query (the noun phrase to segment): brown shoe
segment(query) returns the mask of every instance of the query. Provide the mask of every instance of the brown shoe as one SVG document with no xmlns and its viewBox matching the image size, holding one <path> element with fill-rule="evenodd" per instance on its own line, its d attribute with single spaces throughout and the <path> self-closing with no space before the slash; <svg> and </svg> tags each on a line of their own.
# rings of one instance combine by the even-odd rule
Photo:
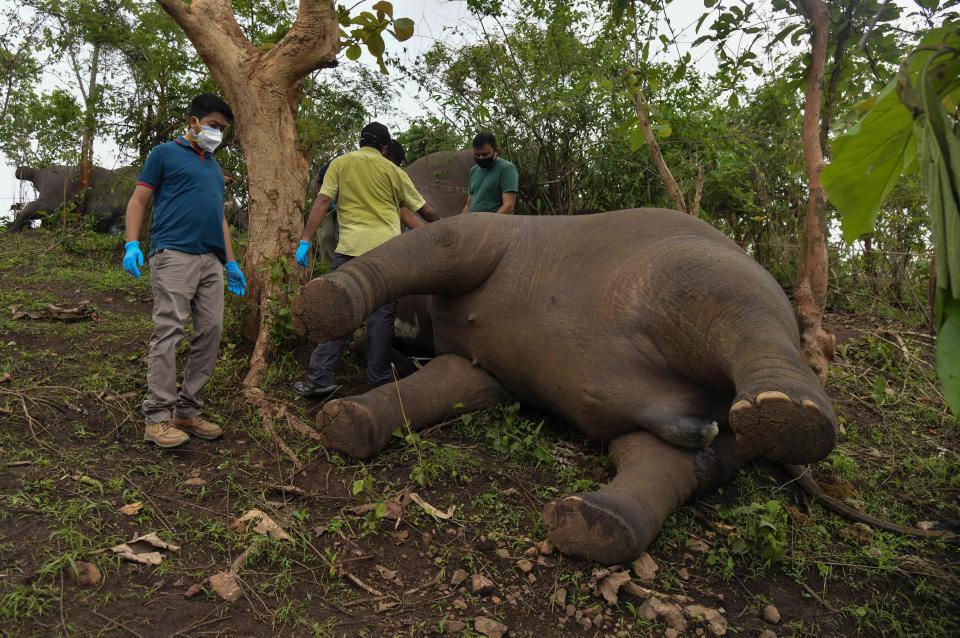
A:
<svg viewBox="0 0 960 638">
<path fill-rule="evenodd" d="M 197 416 L 187 418 L 174 416 L 173 421 L 174 426 L 187 433 L 206 440 L 213 440 L 219 438 L 223 433 L 222 428 L 216 424 Z"/>
<path fill-rule="evenodd" d="M 189 440 L 189 436 L 184 432 L 174 426 L 170 420 L 161 422 L 151 423 L 145 424 L 144 435 L 144 441 L 153 443 L 161 448 L 171 448 L 179 446 L 185 443 Z"/>
</svg>

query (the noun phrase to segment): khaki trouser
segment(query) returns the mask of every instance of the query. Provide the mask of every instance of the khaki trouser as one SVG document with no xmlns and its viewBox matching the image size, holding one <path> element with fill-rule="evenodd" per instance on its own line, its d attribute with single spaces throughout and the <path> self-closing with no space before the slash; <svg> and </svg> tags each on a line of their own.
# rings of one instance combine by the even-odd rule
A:
<svg viewBox="0 0 960 638">
<path fill-rule="evenodd" d="M 224 301 L 223 265 L 213 253 L 198 255 L 165 249 L 150 258 L 153 299 L 153 319 L 155 327 L 151 338 L 148 360 L 148 394 L 141 408 L 147 423 L 161 422 L 170 419 L 173 411 L 177 416 L 188 417 L 199 414 L 203 404 L 201 392 L 212 373 L 217 359 L 222 329 Z M 181 388 L 177 393 L 176 349 L 185 334 L 184 327 L 188 315 L 192 315 L 193 329 L 188 360 Z"/>
</svg>

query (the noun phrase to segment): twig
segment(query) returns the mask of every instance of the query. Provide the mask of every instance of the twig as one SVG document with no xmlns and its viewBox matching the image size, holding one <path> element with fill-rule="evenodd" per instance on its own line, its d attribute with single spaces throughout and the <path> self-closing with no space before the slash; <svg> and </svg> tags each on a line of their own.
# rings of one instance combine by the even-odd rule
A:
<svg viewBox="0 0 960 638">
<path fill-rule="evenodd" d="M 382 597 L 386 595 L 367 584 L 358 577 L 353 574 L 345 571 L 342 575 L 344 576 L 360 588 L 373 596 Z"/>
<path fill-rule="evenodd" d="M 804 582 L 800 581 L 799 583 L 804 590 L 805 591 L 812 596 L 815 600 L 832 613 L 836 614 L 841 613 L 833 607 L 818 594 L 808 585 Z"/>
<path fill-rule="evenodd" d="M 121 628 L 125 630 L 137 638 L 143 638 L 143 636 L 125 624 L 117 620 L 104 615 L 100 613 L 95 610 L 91 609 L 91 613 L 103 620 Z"/>
</svg>

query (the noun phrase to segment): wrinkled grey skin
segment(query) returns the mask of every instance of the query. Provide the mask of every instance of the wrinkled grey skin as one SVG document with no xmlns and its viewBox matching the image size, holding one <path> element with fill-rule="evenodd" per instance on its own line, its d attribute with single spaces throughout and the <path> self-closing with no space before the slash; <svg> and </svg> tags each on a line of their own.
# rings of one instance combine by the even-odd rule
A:
<svg viewBox="0 0 960 638">
<path fill-rule="evenodd" d="M 17 214 L 9 228 L 14 231 L 21 230 L 31 221 L 60 211 L 63 205 L 71 200 L 78 192 L 78 173 L 75 167 L 55 165 L 42 168 L 19 166 L 15 174 L 18 179 L 32 182 L 38 193 L 37 199 L 26 204 Z M 86 212 L 95 217 L 94 226 L 98 232 L 108 232 L 114 230 L 124 214 L 129 194 L 133 190 L 138 172 L 137 167 L 123 167 L 112 170 L 94 166 L 86 208 Z"/>
<path fill-rule="evenodd" d="M 440 216 L 445 218 L 460 214 L 467 200 L 469 173 L 475 163 L 472 148 L 459 151 L 440 151 L 424 156 L 407 167 L 406 172 L 417 189 L 426 200 L 434 206 Z M 412 356 L 433 356 L 433 333 L 428 308 L 429 296 L 415 295 L 399 299 L 395 327 L 395 336 L 397 348 Z"/>
</svg>

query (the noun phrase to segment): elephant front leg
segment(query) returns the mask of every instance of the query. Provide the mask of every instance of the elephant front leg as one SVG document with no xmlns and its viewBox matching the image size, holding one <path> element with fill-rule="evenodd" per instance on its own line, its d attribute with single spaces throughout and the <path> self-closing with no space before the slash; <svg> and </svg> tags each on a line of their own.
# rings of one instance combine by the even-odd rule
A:
<svg viewBox="0 0 960 638">
<path fill-rule="evenodd" d="M 638 431 L 618 437 L 611 443 L 610 452 L 617 474 L 611 482 L 595 492 L 579 493 L 545 505 L 543 518 L 550 539 L 559 550 L 567 554 L 607 564 L 625 563 L 634 560 L 653 542 L 665 521 L 676 508 L 693 496 L 709 492 L 730 478 L 754 454 L 736 444 L 733 437 L 726 433 L 719 435 L 708 448 L 697 451 L 679 449 L 666 443 L 648 432 Z"/>
<path fill-rule="evenodd" d="M 455 355 L 443 355 L 431 361 L 419 371 L 394 383 L 386 384 L 364 394 L 326 403 L 317 417 L 319 430 L 329 446 L 357 459 L 369 458 L 381 451 L 387 446 L 394 431 L 406 423 L 415 431 L 441 422 L 457 412 L 475 410 L 506 401 L 509 395 L 492 376 L 466 359 Z"/>
</svg>

